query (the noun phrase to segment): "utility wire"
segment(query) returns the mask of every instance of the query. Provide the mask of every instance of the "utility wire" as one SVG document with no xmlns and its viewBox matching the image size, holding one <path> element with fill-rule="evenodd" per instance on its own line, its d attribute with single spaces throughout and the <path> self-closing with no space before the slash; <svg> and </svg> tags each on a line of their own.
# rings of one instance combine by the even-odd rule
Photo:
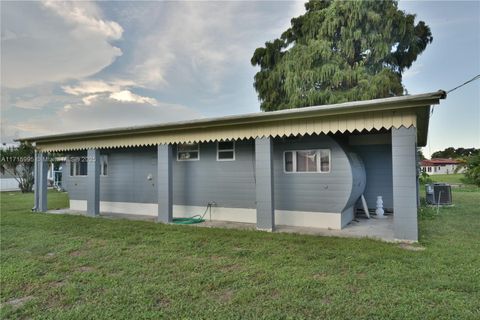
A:
<svg viewBox="0 0 480 320">
<path fill-rule="evenodd" d="M 448 94 L 466 85 L 467 84 L 479 79 L 480 79 L 480 74 L 477 75 L 471 79 L 458 86 L 447 91 L 447 95 Z M 434 108 L 432 106 L 431 110 L 430 117 L 432 117 L 434 112 Z"/>
<path fill-rule="evenodd" d="M 447 94 L 456 90 L 462 87 L 467 84 L 476 80 L 480 79 L 480 74 L 477 75 L 471 79 L 456 87 L 447 91 Z"/>
</svg>

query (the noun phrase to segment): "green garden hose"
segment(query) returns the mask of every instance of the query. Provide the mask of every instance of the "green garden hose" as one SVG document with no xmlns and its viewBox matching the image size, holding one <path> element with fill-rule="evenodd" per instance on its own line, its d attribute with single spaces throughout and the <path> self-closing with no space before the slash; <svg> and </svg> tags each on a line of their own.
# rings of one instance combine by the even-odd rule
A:
<svg viewBox="0 0 480 320">
<path fill-rule="evenodd" d="M 209 208 L 211 212 L 211 206 L 210 202 L 207 206 L 205 211 L 202 216 L 198 215 L 192 216 L 193 217 L 181 218 L 173 218 L 173 223 L 176 224 L 180 224 L 184 225 L 201 223 L 205 221 L 205 219 L 204 218 Z"/>
<path fill-rule="evenodd" d="M 173 223 L 176 224 L 192 224 L 201 223 L 205 221 L 201 216 L 197 215 L 196 216 L 185 218 L 173 218 Z"/>
</svg>

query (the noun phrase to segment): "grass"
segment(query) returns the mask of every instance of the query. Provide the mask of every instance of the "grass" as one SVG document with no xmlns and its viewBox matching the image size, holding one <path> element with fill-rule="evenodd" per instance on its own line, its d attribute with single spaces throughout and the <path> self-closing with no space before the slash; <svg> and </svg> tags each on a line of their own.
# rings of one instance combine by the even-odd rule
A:
<svg viewBox="0 0 480 320">
<path fill-rule="evenodd" d="M 440 175 L 431 175 L 429 176 L 432 182 L 445 183 L 451 184 L 456 192 L 471 192 L 480 193 L 480 187 L 470 184 L 465 178 L 464 174 L 442 174 Z M 421 191 L 424 192 L 423 185 Z"/>
<path fill-rule="evenodd" d="M 165 225 L 146 222 L 31 213 L 33 196 L 14 193 L 1 193 L 1 301 L 0 318 L 5 319 L 130 319 L 134 318 L 157 319 L 308 319 L 317 318 L 342 319 L 480 319 L 480 192 L 461 192 L 454 190 L 455 207 L 441 208 L 439 215 L 427 214 L 432 209 L 423 208 L 419 225 L 421 238 L 417 252 L 398 245 L 366 239 L 350 239 Z M 51 208 L 63 207 L 67 200 L 66 194 L 53 192 L 48 195 Z"/>
<path fill-rule="evenodd" d="M 440 182 L 452 184 L 465 184 L 464 178 L 464 174 L 441 174 L 437 175 L 430 175 L 429 177 L 431 178 L 433 182 Z"/>
</svg>

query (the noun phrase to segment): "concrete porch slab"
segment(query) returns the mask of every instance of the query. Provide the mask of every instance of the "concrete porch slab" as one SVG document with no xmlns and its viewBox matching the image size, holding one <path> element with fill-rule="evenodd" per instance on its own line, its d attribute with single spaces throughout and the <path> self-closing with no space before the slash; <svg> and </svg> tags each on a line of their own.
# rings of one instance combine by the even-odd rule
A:
<svg viewBox="0 0 480 320">
<path fill-rule="evenodd" d="M 357 217 L 342 230 L 336 230 L 293 226 L 277 225 L 274 232 L 305 234 L 320 236 L 326 236 L 352 238 L 369 238 L 389 242 L 395 242 L 393 222 L 393 216 L 390 215 L 380 219 L 374 216 L 370 219 L 363 217 Z M 213 228 L 240 229 L 241 230 L 256 230 L 256 225 L 252 223 L 247 223 L 224 221 L 207 221 L 202 223 L 187 225 L 186 226 Z M 122 219 L 148 221 L 154 222 L 156 220 L 154 216 L 111 213 L 101 213 L 99 217 L 114 219 Z M 68 209 L 60 209 L 58 210 L 50 210 L 46 213 L 55 214 L 80 215 L 86 215 L 85 212 L 76 211 Z"/>
</svg>

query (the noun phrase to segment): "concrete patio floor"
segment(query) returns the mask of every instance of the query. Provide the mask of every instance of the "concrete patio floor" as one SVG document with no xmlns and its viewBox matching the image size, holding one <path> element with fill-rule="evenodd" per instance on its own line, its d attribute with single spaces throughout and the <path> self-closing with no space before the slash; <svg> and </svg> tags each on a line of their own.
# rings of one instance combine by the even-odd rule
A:
<svg viewBox="0 0 480 320">
<path fill-rule="evenodd" d="M 388 242 L 395 242 L 393 226 L 393 216 L 389 215 L 382 218 L 377 218 L 373 215 L 369 220 L 365 217 L 357 217 L 342 230 L 324 229 L 318 228 L 277 225 L 274 232 L 305 234 L 321 236 L 327 236 L 353 238 L 368 238 L 380 240 Z M 255 224 L 251 223 L 244 223 L 238 222 L 209 220 L 198 224 L 184 225 L 187 227 L 226 228 L 227 229 L 256 230 Z M 113 213 L 101 213 L 99 217 L 114 219 L 122 219 L 148 221 L 155 221 L 155 216 L 125 214 Z M 50 210 L 46 213 L 55 214 L 79 215 L 86 216 L 85 212 L 71 210 L 69 209 L 59 209 L 57 210 Z"/>
</svg>

